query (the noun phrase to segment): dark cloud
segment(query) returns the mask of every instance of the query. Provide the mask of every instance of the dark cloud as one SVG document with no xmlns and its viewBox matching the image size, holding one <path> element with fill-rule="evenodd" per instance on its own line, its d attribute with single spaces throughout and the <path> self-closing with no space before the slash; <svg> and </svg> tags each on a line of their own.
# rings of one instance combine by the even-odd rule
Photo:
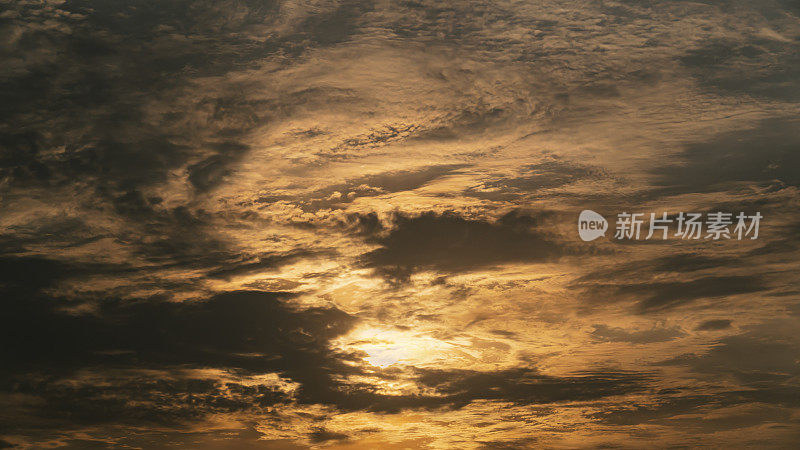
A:
<svg viewBox="0 0 800 450">
<path fill-rule="evenodd" d="M 438 214 L 429 212 L 417 216 L 395 215 L 394 228 L 385 235 L 374 240 L 382 247 L 363 256 L 364 262 L 370 267 L 374 267 L 387 274 L 401 278 L 406 274 L 420 270 L 462 271 L 514 262 L 539 262 L 552 261 L 566 254 L 575 254 L 577 250 L 559 242 L 556 236 L 546 231 L 547 214 L 531 215 L 511 212 L 492 222 L 468 219 L 453 213 Z"/>
<path fill-rule="evenodd" d="M 36 246 L 45 242 L 49 245 L 57 248 L 66 249 L 77 247 L 92 243 L 110 236 L 102 230 L 94 229 L 78 217 L 62 217 L 43 217 L 33 223 L 21 224 L 7 227 L 5 235 L 0 236 L 0 254 L 6 254 L 11 255 L 24 253 L 28 247 Z"/>
<path fill-rule="evenodd" d="M 631 300 L 636 302 L 637 311 L 641 313 L 654 313 L 663 311 L 692 303 L 702 299 L 723 298 L 728 296 L 766 291 L 770 288 L 760 276 L 708 276 L 686 281 L 656 281 L 637 283 L 624 283 L 620 284 L 598 283 L 590 285 L 585 289 L 584 295 L 589 302 Z"/>
<path fill-rule="evenodd" d="M 675 194 L 679 193 L 719 191 L 735 188 L 736 184 L 747 182 L 768 185 L 776 183 L 781 186 L 800 186 L 800 174 L 795 168 L 800 166 L 800 157 L 796 150 L 800 145 L 800 128 L 797 118 L 777 118 L 762 121 L 753 128 L 723 133 L 706 142 L 689 144 L 681 155 L 681 163 L 654 168 L 657 184 L 663 187 L 658 192 Z"/>
<path fill-rule="evenodd" d="M 766 322 L 745 327 L 745 332 L 723 338 L 706 352 L 701 354 L 687 354 L 661 362 L 661 365 L 688 367 L 696 376 L 707 379 L 724 379 L 733 380 L 741 385 L 741 389 L 731 390 L 719 395 L 718 399 L 740 404 L 749 403 L 769 404 L 789 408 L 797 408 L 800 402 L 796 381 L 800 368 L 796 356 L 800 347 L 795 331 L 797 324 L 795 318 L 777 318 Z M 748 420 L 757 423 L 763 421 L 762 415 L 756 415 Z"/>
<path fill-rule="evenodd" d="M 481 445 L 480 449 L 493 450 L 514 450 L 535 447 L 539 439 L 535 437 L 528 437 L 524 438 L 501 441 L 483 440 L 476 442 Z"/>
<path fill-rule="evenodd" d="M 290 401 L 289 396 L 275 387 L 266 385 L 244 386 L 208 378 L 192 378 L 191 376 L 154 371 L 149 374 L 128 374 L 116 372 L 109 366 L 105 374 L 88 380 L 41 378 L 36 374 L 29 374 L 27 379 L 14 379 L 8 402 L 13 402 L 13 396 L 29 396 L 38 400 L 36 407 L 29 415 L 7 420 L 6 426 L 25 428 L 46 424 L 53 426 L 67 419 L 72 426 L 105 425 L 147 425 L 156 424 L 178 426 L 202 419 L 208 415 L 248 411 L 254 413 L 261 413 L 270 407 Z"/>
<path fill-rule="evenodd" d="M 693 253 L 679 253 L 672 255 L 666 255 L 639 261 L 626 261 L 609 266 L 582 276 L 574 282 L 579 285 L 625 278 L 634 279 L 649 279 L 653 277 L 671 273 L 684 274 L 712 269 L 719 273 L 727 268 L 733 268 L 741 265 L 741 259 L 727 256 L 711 256 Z"/>
<path fill-rule="evenodd" d="M 649 378 L 646 374 L 627 372 L 590 372 L 567 377 L 556 377 L 543 375 L 534 370 L 526 368 L 517 368 L 494 372 L 481 372 L 466 370 L 451 371 L 441 370 L 422 370 L 419 381 L 422 385 L 434 388 L 441 394 L 447 395 L 448 401 L 458 404 L 465 404 L 477 399 L 507 401 L 520 404 L 536 404 L 569 401 L 584 401 L 643 390 Z"/>
<path fill-rule="evenodd" d="M 641 330 L 631 331 L 617 327 L 611 327 L 602 325 L 594 325 L 594 330 L 591 334 L 592 338 L 600 342 L 623 342 L 635 344 L 643 344 L 670 341 L 687 334 L 678 327 L 667 328 L 663 327 L 657 327 L 647 330 Z"/>
<path fill-rule="evenodd" d="M 5 302 L 22 304 L 50 289 L 57 287 L 61 281 L 73 279 L 84 279 L 89 276 L 98 274 L 115 275 L 119 276 L 133 273 L 133 268 L 123 264 L 99 263 L 76 263 L 35 256 L 12 256 L 0 256 L 0 294 Z"/>
<path fill-rule="evenodd" d="M 311 441 L 315 443 L 319 443 L 331 441 L 340 441 L 348 439 L 348 435 L 341 433 L 337 433 L 326 430 L 323 428 L 318 428 L 310 434 Z"/>
<path fill-rule="evenodd" d="M 37 436 L 42 438 L 42 442 L 50 441 L 57 442 L 60 448 L 72 450 L 81 450 L 89 448 L 118 448 L 122 447 L 141 448 L 196 448 L 222 450 L 247 449 L 262 449 L 299 450 L 306 447 L 285 441 L 260 439 L 263 435 L 254 429 L 250 423 L 249 426 L 239 426 L 233 425 L 229 428 L 225 428 L 202 431 L 185 428 L 166 429 L 158 433 L 150 432 L 144 429 L 105 427 L 101 436 L 97 433 L 85 433 L 80 435 L 86 439 L 67 438 L 56 430 L 41 433 Z M 15 441 L 20 441 L 17 435 Z M 95 439 L 88 439 L 89 435 Z"/>
<path fill-rule="evenodd" d="M 389 125 L 382 129 L 374 130 L 367 134 L 356 137 L 348 138 L 337 148 L 332 152 L 341 152 L 348 148 L 364 148 L 377 147 L 392 142 L 402 140 L 414 135 L 417 130 L 418 126 L 414 125 L 399 124 L 397 125 Z"/>
<path fill-rule="evenodd" d="M 479 399 L 511 401 L 523 404 L 596 399 L 640 389 L 645 380 L 641 375 L 615 372 L 582 374 L 574 377 L 549 377 L 528 369 L 496 372 L 459 372 L 419 371 L 419 382 L 437 391 L 438 395 L 387 395 L 376 392 L 373 386 L 345 383 L 341 377 L 362 372 L 350 363 L 355 357 L 330 350 L 329 341 L 351 329 L 356 319 L 334 308 L 294 309 L 281 300 L 283 294 L 255 291 L 238 291 L 217 294 L 207 299 L 174 303 L 155 298 L 132 301 L 102 300 L 89 315 L 64 311 L 75 302 L 6 287 L 2 338 L 6 343 L 0 356 L 9 364 L 2 374 L 7 394 L 22 394 L 40 399 L 41 408 L 23 417 L 17 426 L 31 427 L 31 418 L 38 418 L 40 426 L 67 419 L 74 425 L 103 423 L 140 424 L 152 421 L 163 424 L 197 420 L 212 413 L 258 410 L 286 401 L 315 404 L 330 404 L 344 410 L 397 411 L 408 408 L 460 407 Z M 242 374 L 276 373 L 300 385 L 293 398 L 268 386 L 254 386 L 176 375 L 178 368 L 218 368 Z M 102 377 L 114 377 L 114 371 L 129 371 L 131 375 L 117 376 L 116 382 L 93 385 L 65 382 L 90 369 Z M 61 270 L 58 265 L 39 261 L 37 273 L 48 279 L 57 279 Z M 163 371 L 166 376 L 138 375 L 135 370 Z"/>
<path fill-rule="evenodd" d="M 349 231 L 356 234 L 365 236 L 372 237 L 385 230 L 385 226 L 376 213 L 372 212 L 365 214 L 354 213 L 348 215 L 343 226 Z"/>
<path fill-rule="evenodd" d="M 0 259 L 0 281 L 3 293 L 7 296 L 25 296 L 34 294 L 41 290 L 51 287 L 60 279 L 64 278 L 70 270 L 67 265 L 57 261 L 39 257 L 8 257 Z"/>
<path fill-rule="evenodd" d="M 606 423 L 616 425 L 633 425 L 652 422 L 659 422 L 671 417 L 694 412 L 703 407 L 714 406 L 719 407 L 718 399 L 710 395 L 697 394 L 699 395 L 688 395 L 678 396 L 672 395 L 661 397 L 655 405 L 638 405 L 632 408 L 615 408 L 597 413 L 593 416 Z"/>
<path fill-rule="evenodd" d="M 412 140 L 423 141 L 447 141 L 461 139 L 467 136 L 477 135 L 494 127 L 514 120 L 515 107 L 520 105 L 508 105 L 504 107 L 492 107 L 488 105 L 477 105 L 471 108 L 460 111 L 447 117 L 446 124 L 433 126 L 424 130 L 420 130 L 412 136 Z M 440 72 L 439 76 L 444 78 L 448 76 Z"/>
<path fill-rule="evenodd" d="M 484 182 L 479 186 L 468 189 L 466 195 L 489 199 L 502 200 L 508 200 L 516 198 L 521 195 L 533 195 L 540 194 L 544 190 L 558 188 L 583 180 L 608 178 L 607 174 L 598 168 L 568 162 L 552 157 L 542 162 L 526 165 L 520 168 L 518 176 L 494 178 Z"/>
<path fill-rule="evenodd" d="M 196 91 L 192 83 L 205 76 L 216 76 L 246 68 L 261 58 L 305 51 L 316 46 L 340 43 L 356 32 L 356 19 L 371 8 L 366 2 L 342 2 L 331 10 L 309 11 L 298 32 L 267 36 L 258 30 L 276 24 L 280 3 L 271 1 L 228 1 L 213 5 L 190 0 L 182 0 L 165 6 L 141 0 L 130 3 L 81 1 L 42 5 L 21 3 L 12 8 L 17 14 L 0 19 L 0 26 L 16 37 L 1 49 L 23 66 L 0 77 L 1 115 L 6 126 L 0 128 L 0 178 L 16 185 L 69 185 L 75 181 L 116 194 L 165 182 L 170 172 L 192 162 L 188 167 L 190 184 L 200 193 L 215 187 L 248 149 L 242 140 L 253 127 L 267 121 L 283 108 L 303 104 L 291 95 L 287 96 L 288 105 L 265 104 L 243 95 L 244 84 L 229 83 L 216 86 L 217 92 Z M 64 148 L 56 155 L 51 150 Z"/>
<path fill-rule="evenodd" d="M 214 380 L 142 376 L 122 378 L 115 382 L 92 387 L 63 382 L 87 370 L 98 370 L 101 377 L 113 376 L 113 370 L 144 370 L 169 371 L 178 368 L 216 368 L 242 373 L 275 373 L 314 389 L 335 389 L 331 373 L 347 374 L 353 369 L 344 363 L 346 356 L 338 357 L 327 347 L 330 340 L 348 331 L 356 319 L 334 308 L 294 309 L 283 302 L 280 295 L 267 292 L 241 291 L 216 294 L 208 299 L 175 303 L 156 298 L 133 301 L 103 300 L 89 315 L 63 311 L 75 302 L 7 289 L 2 302 L 4 320 L 0 332 L 5 343 L 1 357 L 8 363 L 2 373 L 7 393 L 24 394 L 40 398 L 44 405 L 37 414 L 44 419 L 94 423 L 110 420 L 128 424 L 154 420 L 159 423 L 196 419 L 210 413 L 261 408 L 286 400 L 285 395 L 272 389 L 230 384 L 221 386 Z M 47 273 L 58 274 L 58 267 L 51 264 Z"/>
<path fill-rule="evenodd" d="M 303 251 L 299 251 L 285 254 L 270 255 L 259 257 L 249 260 L 238 262 L 233 262 L 222 266 L 221 268 L 210 271 L 207 275 L 212 278 L 228 279 L 237 276 L 259 273 L 272 269 L 276 269 L 282 266 L 296 261 L 302 258 L 314 255 L 314 253 Z"/>
<path fill-rule="evenodd" d="M 312 391 L 307 384 L 299 401 L 307 401 L 307 395 L 313 395 L 314 401 L 332 404 L 343 410 L 363 410 L 386 413 L 396 413 L 408 409 L 437 409 L 441 408 L 460 409 L 477 400 L 510 402 L 522 405 L 533 405 L 547 403 L 596 400 L 610 396 L 640 391 L 647 388 L 650 376 L 642 373 L 613 371 L 580 373 L 562 377 L 542 375 L 530 367 L 496 371 L 446 370 L 417 369 L 415 379 L 417 384 L 433 391 L 431 395 L 389 395 L 378 393 L 372 386 L 351 384 L 330 390 L 320 386 Z M 388 379 L 392 379 L 390 374 L 384 374 Z"/>
<path fill-rule="evenodd" d="M 328 45 L 343 42 L 347 40 L 359 31 L 358 23 L 362 15 L 369 12 L 374 6 L 371 2 L 356 0 L 357 1 L 350 0 L 348 1 L 340 2 L 332 12 L 327 12 L 323 14 L 315 14 L 306 19 L 300 27 L 303 31 L 302 34 L 306 35 L 315 42 L 319 44 Z"/>
<path fill-rule="evenodd" d="M 263 436 L 252 425 L 244 428 L 223 429 L 204 431 L 190 431 L 186 430 L 174 431 L 165 431 L 161 433 L 136 433 L 128 432 L 120 436 L 116 441 L 136 448 L 192 448 L 216 450 L 234 450 L 238 449 L 249 450 L 263 449 L 290 450 L 302 450 L 304 446 L 293 444 L 287 440 L 263 440 Z"/>
<path fill-rule="evenodd" d="M 711 331 L 727 329 L 731 327 L 732 320 L 727 319 L 714 319 L 712 320 L 704 321 L 695 328 L 695 330 L 702 331 Z"/>
<path fill-rule="evenodd" d="M 767 242 L 763 245 L 749 252 L 747 256 L 755 257 L 757 256 L 766 255 L 775 260 L 782 259 L 792 259 L 797 252 L 800 241 L 800 222 L 793 221 L 786 224 L 779 224 L 775 226 L 774 238 Z"/>
<path fill-rule="evenodd" d="M 222 182 L 224 176 L 230 173 L 229 167 L 240 159 L 248 149 L 248 146 L 238 143 L 222 143 L 214 146 L 218 153 L 209 157 L 204 160 L 189 167 L 189 174 L 188 179 L 197 190 L 201 192 L 207 191 Z"/>
<path fill-rule="evenodd" d="M 795 356 L 799 344 L 792 330 L 796 325 L 794 321 L 785 319 L 776 319 L 769 322 L 747 327 L 746 333 L 726 337 L 713 345 L 704 354 L 688 354 L 658 363 L 658 365 L 683 366 L 691 369 L 693 375 L 705 380 L 732 380 L 741 384 L 741 388 L 716 390 L 710 394 L 692 389 L 664 390 L 654 395 L 654 402 L 625 408 L 614 408 L 595 414 L 597 418 L 614 425 L 630 425 L 651 423 L 674 426 L 679 423 L 694 430 L 711 433 L 727 429 L 735 429 L 773 422 L 790 422 L 790 411 L 783 408 L 796 408 L 800 401 L 795 380 L 799 369 Z M 713 325 L 700 329 L 717 329 L 730 327 L 730 320 L 714 320 L 703 323 Z M 703 411 L 717 411 L 737 406 L 722 414 L 688 418 L 686 414 L 696 414 Z"/>
<path fill-rule="evenodd" d="M 250 290 L 218 294 L 206 300 L 188 301 L 180 303 L 164 302 L 159 299 L 132 301 L 107 300 L 99 304 L 95 315 L 75 315 L 59 311 L 70 304 L 67 300 L 43 297 L 3 299 L 7 321 L 3 328 L 5 339 L 16 344 L 4 349 L 5 358 L 18 364 L 73 368 L 95 363 L 133 364 L 148 361 L 152 364 L 192 364 L 200 366 L 229 367 L 255 371 L 302 371 L 301 367 L 291 368 L 292 364 L 303 364 L 327 358 L 326 344 L 328 340 L 347 331 L 355 319 L 338 310 L 319 308 L 296 312 L 279 300 L 281 295 Z"/>
<path fill-rule="evenodd" d="M 777 334 L 773 332 L 769 333 L 759 332 L 770 324 L 765 324 L 746 333 L 723 338 L 706 353 L 702 355 L 696 355 L 674 360 L 674 364 L 687 364 L 695 371 L 704 373 L 733 375 L 742 380 L 751 383 L 783 381 L 800 373 L 800 366 L 795 356 L 798 349 L 798 344 L 793 336 L 787 336 L 785 332 Z"/>
<path fill-rule="evenodd" d="M 254 425 L 274 424 L 306 445 L 346 443 L 381 430 L 336 430 L 327 420 L 331 412 L 399 413 L 414 408 L 445 414 L 472 404 L 512 404 L 537 414 L 604 402 L 594 419 L 604 426 L 692 424 L 711 431 L 765 423 L 776 431 L 796 424 L 788 408 L 799 408 L 796 322 L 749 325 L 754 319 L 735 311 L 736 336 L 728 318 L 702 321 L 693 337 L 715 339 L 651 367 L 684 370 L 682 376 L 729 383 L 715 392 L 706 384 L 652 392 L 662 374 L 600 369 L 552 376 L 528 366 L 479 370 L 368 366 L 365 352 L 339 350 L 336 343 L 361 323 L 404 314 L 431 327 L 449 327 L 449 311 L 403 310 L 395 297 L 375 309 L 359 302 L 387 292 L 356 281 L 332 292 L 321 280 L 366 267 L 395 282 L 418 271 L 437 271 L 441 277 L 423 289 L 460 301 L 486 288 L 446 277 L 507 264 L 564 262 L 562 257 L 599 251 L 558 235 L 562 219 L 550 214 L 513 212 L 491 220 L 486 213 L 559 196 L 559 190 L 583 182 L 612 183 L 604 154 L 578 161 L 571 148 L 600 152 L 610 140 L 641 142 L 675 119 L 667 105 L 677 95 L 685 112 L 709 107 L 732 118 L 777 116 L 800 97 L 795 31 L 798 5 L 787 0 L 748 6 L 713 0 L 679 7 L 623 1 L 578 7 L 469 2 L 404 1 L 383 5 L 366 1 L 178 0 L 169 2 L 73 0 L 44 2 L 3 1 L 0 16 L 0 198 L 4 225 L 0 239 L 0 449 L 19 443 L 70 448 L 303 448 L 295 441 L 261 441 Z M 635 313 L 665 313 L 684 305 L 729 305 L 731 296 L 774 291 L 758 298 L 794 312 L 795 289 L 779 280 L 792 270 L 800 228 L 791 219 L 770 225 L 775 237 L 745 255 L 708 250 L 615 263 L 577 279 L 571 288 L 594 306 L 608 300 L 635 303 Z M 651 183 L 636 198 L 722 192 L 748 195 L 751 206 L 791 214 L 783 203 L 798 185 L 798 118 L 784 115 L 687 144 L 675 160 L 645 161 Z M 682 328 L 629 329 L 593 316 L 575 330 L 595 323 L 589 338 L 617 351 L 681 338 Z M 224 290 L 241 276 L 252 276 L 320 256 L 342 265 L 299 277 L 254 280 L 263 290 Z M 499 339 L 524 346 L 523 331 L 493 312 L 475 311 L 463 333 L 477 333 L 485 326 Z M 490 435 L 476 443 L 490 448 L 547 446 L 547 433 L 574 431 L 573 425 L 550 424 L 542 435 L 494 441 Z M 273 161 L 288 177 L 268 184 L 304 192 L 296 196 L 249 185 L 258 201 L 239 191 Z M 291 227 L 277 227 L 261 217 L 285 202 L 307 213 Z M 198 430 L 197 422 L 220 415 L 247 423 L 232 430 Z M 376 197 L 406 192 L 389 218 L 362 211 L 387 211 Z M 456 191 L 431 193 L 419 189 L 457 174 Z M 716 408 L 756 407 L 749 417 L 720 418 Z M 554 309 L 532 297 L 530 305 L 551 316 L 570 316 L 569 306 Z M 354 261 L 349 257 L 353 240 L 377 247 Z M 744 276 L 738 270 L 763 257 L 770 265 Z M 534 160 L 503 160 L 529 144 Z M 422 298 L 410 283 L 387 295 Z M 496 300 L 522 281 L 489 287 Z M 388 395 L 382 382 L 419 388 Z M 423 195 L 437 212 L 412 213 Z M 325 169 L 336 166 L 337 173 L 370 173 L 327 180 Z M 642 127 L 632 134 L 617 122 L 629 117 Z M 331 306 L 342 299 L 360 316 Z M 272 239 L 268 250 L 252 250 L 260 239 Z M 304 297 L 272 291 L 302 287 Z M 726 25 L 747 21 L 738 37 Z M 490 347 L 507 352 L 516 346 L 500 341 Z M 689 20 L 696 37 L 670 31 L 685 29 Z M 418 331 L 408 324 L 393 324 L 405 333 Z M 702 101 L 683 100 L 703 89 Z M 599 123 L 609 131 L 595 142 Z M 599 194 L 569 194 L 581 201 Z M 315 235 L 320 221 L 333 226 Z M 642 404 L 627 394 L 649 395 Z M 728 317 L 710 310 L 706 317 Z"/>
<path fill-rule="evenodd" d="M 745 391 L 726 391 L 713 395 L 701 394 L 669 395 L 660 397 L 653 403 L 622 408 L 615 408 L 596 413 L 593 417 L 608 425 L 625 426 L 648 424 L 680 428 L 686 435 L 686 442 L 692 441 L 696 445 L 714 442 L 714 433 L 774 423 L 792 423 L 791 412 L 783 408 L 752 402 L 754 398 Z M 739 440 L 744 447 L 783 447 L 775 444 L 780 440 L 765 439 L 760 436 L 750 436 Z M 708 415 L 701 412 L 723 410 L 723 413 Z"/>
<path fill-rule="evenodd" d="M 296 196 L 267 196 L 257 199 L 256 203 L 272 203 L 278 201 L 290 201 L 296 204 L 306 211 L 314 211 L 330 208 L 340 208 L 360 197 L 380 195 L 414 190 L 442 177 L 455 173 L 460 169 L 468 166 L 464 164 L 453 164 L 451 165 L 436 165 L 407 170 L 390 171 L 348 179 L 344 183 L 330 185 L 302 196 L 303 198 Z"/>
<path fill-rule="evenodd" d="M 662 256 L 642 261 L 632 261 L 615 264 L 579 277 L 570 286 L 575 289 L 582 290 L 587 302 L 592 303 L 603 301 L 635 301 L 639 313 L 658 312 L 695 302 L 702 299 L 717 298 L 766 291 L 772 288 L 762 275 L 739 275 L 736 269 L 742 266 L 742 259 L 734 256 L 709 256 L 697 253 L 679 253 L 674 255 Z M 621 282 L 617 280 L 637 280 L 633 282 Z"/>
<path fill-rule="evenodd" d="M 797 55 L 796 44 L 788 40 L 784 42 L 776 39 L 756 38 L 745 41 L 719 40 L 704 42 L 702 46 L 689 50 L 680 59 L 681 63 L 690 69 L 702 86 L 730 95 L 740 95 L 761 96 L 786 101 L 796 101 L 800 99 L 800 85 L 797 81 L 800 76 L 800 59 Z"/>
</svg>

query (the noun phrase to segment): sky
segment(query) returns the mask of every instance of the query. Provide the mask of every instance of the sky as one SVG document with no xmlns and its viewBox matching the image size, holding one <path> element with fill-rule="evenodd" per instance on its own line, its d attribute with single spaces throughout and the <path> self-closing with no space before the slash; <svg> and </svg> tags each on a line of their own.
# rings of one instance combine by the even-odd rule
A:
<svg viewBox="0 0 800 450">
<path fill-rule="evenodd" d="M 597 1 L 353 0 L 0 0 L 0 448 L 417 449 L 629 448 L 793 448 L 800 439 L 800 10 L 797 0 Z M 761 215 L 758 236 L 689 239 L 674 235 L 679 213 L 724 214 Z M 587 242 L 579 236 L 578 213 L 591 209 L 608 220 L 606 235 Z M 645 221 L 639 240 L 615 236 L 623 213 L 642 213 Z M 667 237 L 646 239 L 651 213 L 673 221 Z"/>
</svg>

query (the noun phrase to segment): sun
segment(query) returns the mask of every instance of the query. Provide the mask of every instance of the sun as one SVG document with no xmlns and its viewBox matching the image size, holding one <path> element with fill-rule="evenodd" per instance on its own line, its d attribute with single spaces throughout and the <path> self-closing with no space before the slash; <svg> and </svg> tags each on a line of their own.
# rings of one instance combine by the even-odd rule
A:
<svg viewBox="0 0 800 450">
<path fill-rule="evenodd" d="M 451 342 L 440 340 L 422 333 L 389 328 L 373 327 L 360 327 L 339 340 L 334 344 L 343 350 L 358 352 L 367 355 L 362 358 L 367 365 L 379 368 L 387 368 L 393 366 L 412 365 L 417 367 L 435 364 L 439 361 L 457 356 L 456 353 L 460 353 L 457 345 Z"/>
</svg>

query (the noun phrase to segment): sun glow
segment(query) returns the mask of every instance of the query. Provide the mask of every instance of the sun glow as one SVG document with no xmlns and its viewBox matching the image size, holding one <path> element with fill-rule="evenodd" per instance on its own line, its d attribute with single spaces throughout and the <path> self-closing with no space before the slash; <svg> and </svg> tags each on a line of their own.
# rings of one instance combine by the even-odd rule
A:
<svg viewBox="0 0 800 450">
<path fill-rule="evenodd" d="M 456 342 L 443 341 L 424 334 L 394 329 L 373 327 L 364 327 L 355 330 L 338 341 L 335 345 L 346 351 L 362 352 L 365 356 L 362 357 L 363 361 L 371 366 L 382 368 L 398 365 L 413 365 L 418 367 L 436 363 L 449 359 L 469 356 L 460 349 Z"/>
</svg>

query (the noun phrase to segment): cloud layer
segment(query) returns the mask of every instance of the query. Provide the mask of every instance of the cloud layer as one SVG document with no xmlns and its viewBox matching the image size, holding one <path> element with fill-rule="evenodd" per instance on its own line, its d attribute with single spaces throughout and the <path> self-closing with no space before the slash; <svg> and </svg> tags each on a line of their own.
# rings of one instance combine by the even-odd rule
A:
<svg viewBox="0 0 800 450">
<path fill-rule="evenodd" d="M 799 266 L 798 129 L 800 12 L 795 2 L 670 1 L 488 2 L 305 0 L 129 2 L 84 0 L 0 1 L 0 307 L 3 366 L 0 370 L 0 447 L 133 448 L 574 448 L 667 446 L 789 448 L 798 438 Z M 759 240 L 579 241 L 574 222 L 584 208 L 602 213 L 759 212 L 764 216 Z"/>
</svg>

